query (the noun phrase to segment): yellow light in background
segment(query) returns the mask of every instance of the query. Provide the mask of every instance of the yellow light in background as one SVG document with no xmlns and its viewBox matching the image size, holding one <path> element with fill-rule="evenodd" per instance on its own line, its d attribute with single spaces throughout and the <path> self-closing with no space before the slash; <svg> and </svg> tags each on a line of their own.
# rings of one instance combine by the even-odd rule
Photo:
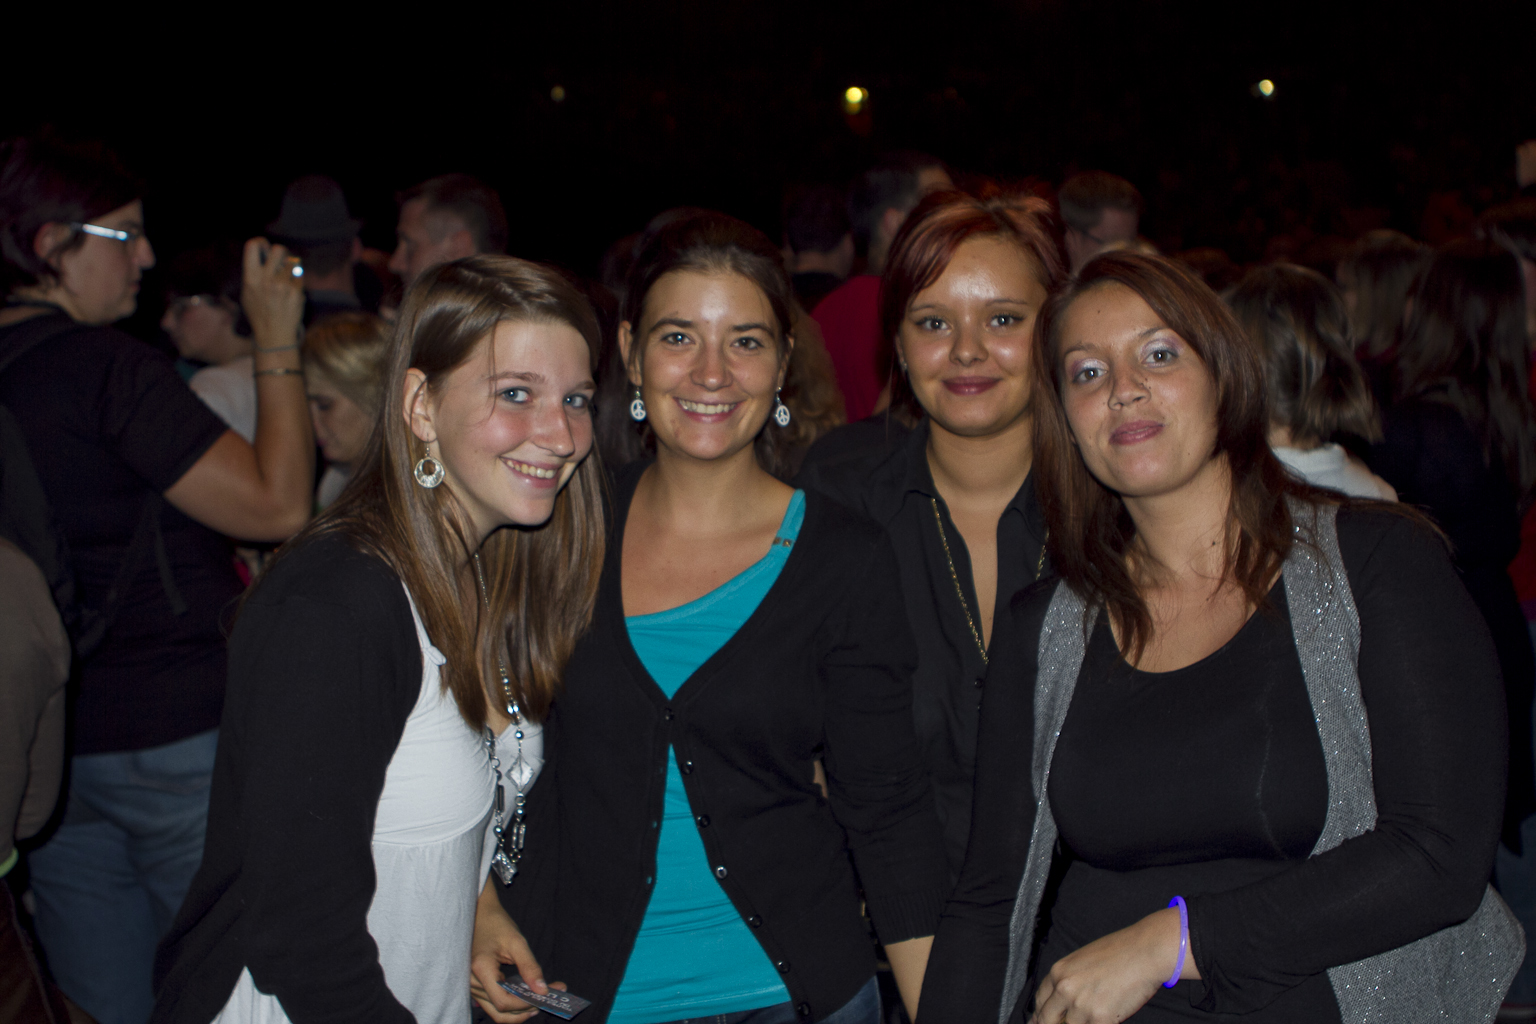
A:
<svg viewBox="0 0 1536 1024">
<path fill-rule="evenodd" d="M 1275 87 L 1274 82 L 1268 79 L 1264 79 L 1257 83 L 1257 90 L 1260 95 L 1267 98 L 1273 95 L 1275 91 Z"/>
<path fill-rule="evenodd" d="M 867 90 L 857 86 L 851 86 L 846 89 L 843 97 L 845 110 L 849 115 L 858 114 L 869 97 Z"/>
<path fill-rule="evenodd" d="M 562 85 L 556 84 L 550 89 L 550 97 L 552 101 L 558 104 L 563 102 L 566 97 L 566 90 Z"/>
</svg>

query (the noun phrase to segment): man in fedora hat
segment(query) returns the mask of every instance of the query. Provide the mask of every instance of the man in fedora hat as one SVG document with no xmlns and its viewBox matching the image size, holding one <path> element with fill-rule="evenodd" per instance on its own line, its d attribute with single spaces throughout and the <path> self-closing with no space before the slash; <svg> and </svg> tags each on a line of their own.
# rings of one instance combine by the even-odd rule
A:
<svg viewBox="0 0 1536 1024">
<path fill-rule="evenodd" d="M 305 325 L 329 313 L 362 308 L 355 281 L 355 272 L 363 251 L 358 235 L 363 222 L 351 216 L 342 189 L 336 181 L 323 175 L 307 175 L 291 183 L 284 194 L 278 219 L 267 225 L 268 237 L 286 246 L 301 259 L 306 296 Z"/>
</svg>

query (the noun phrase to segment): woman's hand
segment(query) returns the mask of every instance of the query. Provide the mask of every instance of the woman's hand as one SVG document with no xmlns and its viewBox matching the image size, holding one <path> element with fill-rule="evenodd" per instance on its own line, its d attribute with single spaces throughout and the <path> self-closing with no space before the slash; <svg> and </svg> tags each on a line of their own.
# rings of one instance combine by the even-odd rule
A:
<svg viewBox="0 0 1536 1024">
<path fill-rule="evenodd" d="M 303 316 L 305 297 L 302 279 L 294 277 L 292 272 L 297 262 L 283 246 L 270 244 L 265 238 L 249 239 L 245 244 L 241 299 L 243 308 L 251 324 L 256 346 L 267 349 L 295 344 Z"/>
<path fill-rule="evenodd" d="M 1037 992 L 1031 1024 L 1107 1024 L 1122 1021 L 1140 1009 L 1172 975 L 1177 966 L 1180 941 L 1180 921 L 1178 909 L 1170 908 L 1151 914 L 1135 924 L 1094 941 L 1055 962 Z M 1187 953 L 1181 979 L 1200 978 L 1192 953 Z"/>
<path fill-rule="evenodd" d="M 476 1002 L 496 1024 L 520 1024 L 538 1013 L 537 1009 L 500 987 L 501 965 L 512 964 L 529 987 L 542 994 L 553 988 L 564 990 L 567 986 L 558 982 L 551 986 L 545 983 L 542 970 L 517 926 L 501 906 L 493 881 L 488 879 L 477 904 L 476 916 L 470 963 L 470 992 Z"/>
</svg>

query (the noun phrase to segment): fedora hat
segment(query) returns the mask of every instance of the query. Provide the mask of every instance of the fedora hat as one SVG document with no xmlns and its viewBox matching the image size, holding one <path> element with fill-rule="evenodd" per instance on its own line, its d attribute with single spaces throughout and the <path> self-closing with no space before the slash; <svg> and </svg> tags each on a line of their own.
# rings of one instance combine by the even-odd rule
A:
<svg viewBox="0 0 1536 1024">
<path fill-rule="evenodd" d="M 278 219 L 266 225 L 268 234 L 276 239 L 302 243 L 320 244 L 346 241 L 356 236 L 362 224 L 360 220 L 351 217 L 342 189 L 336 181 L 323 175 L 309 175 L 298 179 L 288 186 L 283 198 Z"/>
</svg>

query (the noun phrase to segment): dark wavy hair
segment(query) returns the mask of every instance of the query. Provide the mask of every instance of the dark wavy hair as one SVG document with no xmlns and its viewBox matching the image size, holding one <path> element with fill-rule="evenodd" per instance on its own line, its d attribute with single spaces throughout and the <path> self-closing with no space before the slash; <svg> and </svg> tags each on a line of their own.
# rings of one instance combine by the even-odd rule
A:
<svg viewBox="0 0 1536 1024">
<path fill-rule="evenodd" d="M 1035 274 L 1047 291 L 1054 291 L 1065 279 L 1066 271 L 1049 203 L 1037 197 L 1000 194 L 981 199 L 959 191 L 943 191 L 928 195 L 910 214 L 894 240 L 881 281 L 878 302 L 882 338 L 879 371 L 889 384 L 892 414 L 912 424 L 925 414 L 905 376 L 896 372 L 895 343 L 913 297 L 940 278 L 963 243 L 978 238 L 998 238 L 1013 243 L 1033 266 Z"/>
<path fill-rule="evenodd" d="M 1254 607 L 1268 607 L 1268 592 L 1293 542 L 1292 519 L 1285 500 L 1289 495 L 1319 504 L 1339 504 L 1341 496 L 1306 485 L 1286 471 L 1268 446 L 1269 402 L 1261 350 L 1215 293 L 1187 267 L 1163 257 L 1119 251 L 1100 254 L 1084 266 L 1072 282 L 1048 301 L 1036 325 L 1034 471 L 1049 533 L 1049 553 L 1062 578 L 1092 606 L 1105 606 L 1119 628 L 1130 661 L 1137 661 L 1151 636 L 1153 623 L 1141 590 L 1126 563 L 1136 529 L 1120 495 L 1101 484 L 1089 471 L 1075 443 L 1063 401 L 1064 371 L 1059 353 L 1063 320 L 1075 302 L 1087 293 L 1117 285 L 1138 294 L 1165 325 L 1191 346 L 1215 381 L 1217 396 L 1215 456 L 1225 458 L 1232 474 L 1226 578 L 1238 585 Z"/>
<path fill-rule="evenodd" d="M 1313 270 L 1289 264 L 1274 264 L 1253 269 L 1242 279 L 1228 299 L 1237 318 L 1262 350 L 1269 389 L 1271 422 L 1286 427 L 1294 439 L 1325 442 L 1342 432 L 1375 442 L 1381 438 L 1379 415 L 1367 379 L 1353 356 L 1353 341 L 1342 295 L 1334 284 Z"/>
<path fill-rule="evenodd" d="M 13 138 L 0 143 L 0 295 L 8 294 L 16 288 L 46 283 L 57 275 L 50 262 L 82 244 L 87 236 L 76 230 L 63 244 L 41 257 L 33 250 L 38 231 L 50 223 L 84 223 L 143 197 L 144 186 L 107 147 L 99 142 L 69 142 L 47 131 L 33 136 Z"/>
<path fill-rule="evenodd" d="M 1406 299 L 1415 281 L 1427 265 L 1432 254 L 1431 248 L 1397 231 L 1383 229 L 1369 232 L 1355 243 L 1337 267 L 1337 280 L 1341 287 L 1354 293 L 1355 306 L 1351 318 L 1357 357 L 1363 360 L 1381 360 L 1396 343 L 1404 318 Z"/>
<path fill-rule="evenodd" d="M 595 449 L 581 464 L 557 498 L 551 520 L 540 526 L 497 529 L 480 548 L 488 590 L 489 614 L 475 601 L 469 610 L 457 584 L 459 568 L 474 549 L 465 520 L 449 486 L 429 490 L 414 483 L 413 466 L 427 451 L 401 415 L 408 369 L 421 370 L 429 391 L 469 358 L 500 322 L 556 323 L 574 328 L 586 341 L 593 359 L 600 341 L 596 317 L 586 299 L 552 269 L 507 256 L 481 254 L 428 269 L 407 291 L 395 326 L 384 392 L 368 448 L 344 494 L 288 546 L 315 534 L 338 533 L 363 550 L 377 555 L 399 574 L 416 603 L 429 636 L 446 657 L 443 687 L 452 691 L 463 719 L 479 730 L 487 714 L 485 680 L 497 680 L 499 660 L 507 664 L 519 706 L 536 722 L 545 718 L 577 639 L 590 621 L 605 547 L 602 469 Z"/>
<path fill-rule="evenodd" d="M 1515 254 L 1491 241 L 1466 239 L 1450 243 L 1438 250 L 1412 292 L 1413 303 L 1396 350 L 1396 399 L 1425 398 L 1450 404 L 1480 437 L 1488 464 L 1501 466 L 1525 504 L 1536 485 L 1536 419 L 1529 392 L 1530 354 L 1526 329 L 1522 274 Z"/>
<path fill-rule="evenodd" d="M 789 354 L 788 340 L 793 330 L 795 305 L 790 279 L 784 268 L 782 254 L 761 231 L 733 217 L 713 211 L 690 211 L 665 225 L 644 241 L 629 272 L 621 318 L 631 326 L 635 341 L 629 353 L 629 370 L 640 367 L 644 348 L 643 316 L 649 291 L 660 278 L 675 271 L 737 274 L 756 284 L 767 300 L 776 322 L 777 357 L 781 366 Z M 756 435 L 755 452 L 760 465 L 770 473 L 778 472 L 794 436 L 768 419 Z M 648 421 L 635 426 L 642 447 L 635 454 L 654 451 L 655 438 Z M 784 402 L 790 402 L 790 382 L 786 379 Z M 604 415 L 617 416 L 619 411 L 610 408 Z"/>
</svg>

